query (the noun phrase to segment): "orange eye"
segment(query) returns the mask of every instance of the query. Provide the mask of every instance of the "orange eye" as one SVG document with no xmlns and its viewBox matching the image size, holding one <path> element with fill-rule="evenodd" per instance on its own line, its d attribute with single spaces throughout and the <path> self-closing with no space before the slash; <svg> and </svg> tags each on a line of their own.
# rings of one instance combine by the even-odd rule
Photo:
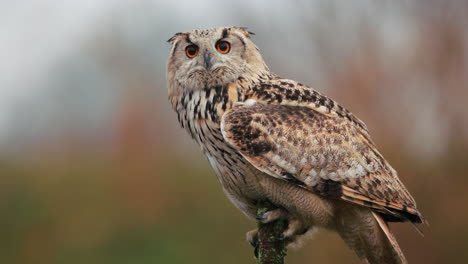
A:
<svg viewBox="0 0 468 264">
<path fill-rule="evenodd" d="M 220 53 L 225 54 L 229 52 L 231 47 L 229 42 L 225 41 L 218 41 L 216 44 L 216 48 Z"/>
<path fill-rule="evenodd" d="M 187 57 L 192 58 L 194 58 L 198 53 L 198 46 L 192 44 L 192 45 L 187 46 L 185 50 Z"/>
</svg>

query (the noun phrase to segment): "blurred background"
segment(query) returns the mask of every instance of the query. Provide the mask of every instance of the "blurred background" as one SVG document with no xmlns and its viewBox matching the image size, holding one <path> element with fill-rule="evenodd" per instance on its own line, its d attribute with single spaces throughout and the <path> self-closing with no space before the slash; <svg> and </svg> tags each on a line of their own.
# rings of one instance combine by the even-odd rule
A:
<svg viewBox="0 0 468 264">
<path fill-rule="evenodd" d="M 398 171 L 402 180 L 417 200 L 420 210 L 430 222 L 423 239 L 409 225 L 396 224 L 392 227 L 410 263 L 466 263 L 468 253 L 468 2 L 424 0 L 408 1 L 213 1 L 90 0 L 74 1 L 45 0 L 39 1 L 0 1 L 0 263 L 254 263 L 252 250 L 244 238 L 245 232 L 256 227 L 227 200 L 214 174 L 198 148 L 179 126 L 167 100 L 165 65 L 170 46 L 166 41 L 176 32 L 216 26 L 243 26 L 256 33 L 253 37 L 268 64 L 277 74 L 305 83 L 334 98 L 366 122 L 381 152 Z M 336 235 L 325 231 L 319 233 L 300 250 L 290 250 L 286 263 L 361 263 Z"/>
</svg>

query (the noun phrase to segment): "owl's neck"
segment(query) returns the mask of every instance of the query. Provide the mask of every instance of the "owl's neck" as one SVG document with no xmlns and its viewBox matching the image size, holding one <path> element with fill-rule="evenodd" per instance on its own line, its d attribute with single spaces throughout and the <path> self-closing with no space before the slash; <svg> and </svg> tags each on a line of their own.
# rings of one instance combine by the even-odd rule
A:
<svg viewBox="0 0 468 264">
<path fill-rule="evenodd" d="M 228 110 L 236 105 L 236 103 L 245 101 L 250 93 L 252 87 L 259 85 L 263 82 L 267 82 L 278 77 L 269 71 L 265 71 L 257 75 L 241 75 L 234 81 L 225 85 L 220 85 L 198 89 L 180 89 L 181 93 L 177 94 L 173 94 L 169 96 L 174 110 L 178 113 L 180 123 L 184 128 L 193 121 L 206 119 L 216 123 L 220 122 L 220 117 Z"/>
</svg>

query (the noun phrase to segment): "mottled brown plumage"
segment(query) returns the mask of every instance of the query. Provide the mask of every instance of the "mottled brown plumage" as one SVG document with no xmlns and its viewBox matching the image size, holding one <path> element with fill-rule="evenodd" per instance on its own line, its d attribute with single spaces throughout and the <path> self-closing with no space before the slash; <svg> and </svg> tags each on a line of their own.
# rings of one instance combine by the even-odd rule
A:
<svg viewBox="0 0 468 264">
<path fill-rule="evenodd" d="M 393 221 L 409 221 L 420 224 L 424 220 L 416 208 L 416 203 L 399 179 L 396 172 L 377 150 L 364 123 L 334 101 L 311 88 L 292 80 L 280 78 L 269 70 L 256 47 L 250 39 L 251 33 L 241 28 L 215 28 L 179 33 L 171 38 L 172 48 L 168 63 L 169 98 L 181 124 L 199 144 L 217 175 L 231 201 L 249 217 L 255 218 L 255 206 L 257 201 L 268 200 L 279 208 L 266 214 L 263 221 L 267 222 L 280 218 L 289 219 L 289 227 L 284 236 L 293 239 L 314 226 L 323 227 L 338 232 L 348 245 L 362 258 L 371 263 L 406 263 L 405 259 L 386 222 Z M 219 49 L 220 43 L 229 48 L 228 52 Z M 249 232 L 250 240 L 255 239 L 255 232 Z M 196 50 L 195 57 L 187 53 Z"/>
</svg>

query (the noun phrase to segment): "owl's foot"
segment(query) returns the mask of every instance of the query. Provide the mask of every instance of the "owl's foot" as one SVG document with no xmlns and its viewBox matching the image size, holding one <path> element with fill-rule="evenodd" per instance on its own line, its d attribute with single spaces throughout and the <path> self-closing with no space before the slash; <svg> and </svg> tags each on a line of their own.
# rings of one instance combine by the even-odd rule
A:
<svg viewBox="0 0 468 264">
<path fill-rule="evenodd" d="M 294 237 L 298 235 L 305 234 L 303 233 L 307 232 L 307 229 L 305 229 L 299 220 L 294 218 L 290 218 L 288 222 L 288 225 L 287 229 L 283 232 L 282 239 L 285 240 L 289 241 L 290 240 L 294 240 Z"/>
<path fill-rule="evenodd" d="M 270 223 L 279 219 L 286 219 L 288 214 L 287 213 L 284 209 L 280 208 L 276 208 L 278 209 L 271 210 L 264 213 L 263 215 L 256 217 L 256 221 L 257 220 L 264 224 L 269 223 Z"/>
<path fill-rule="evenodd" d="M 246 233 L 246 238 L 249 243 L 252 247 L 257 248 L 258 244 L 258 229 L 254 229 Z"/>
<path fill-rule="evenodd" d="M 287 212 L 283 209 L 280 208 L 272 210 L 266 212 L 262 215 L 256 217 L 256 220 L 264 224 L 270 223 L 277 220 L 282 219 L 286 219 L 287 217 Z M 246 233 L 246 238 L 250 245 L 251 245 L 255 248 L 257 248 L 258 244 L 258 229 L 254 229 Z"/>
<path fill-rule="evenodd" d="M 287 244 L 294 241 L 295 237 L 299 235 L 301 235 L 307 232 L 309 230 L 306 228 L 304 228 L 300 221 L 294 218 L 289 218 L 288 221 L 288 225 L 287 229 L 283 232 L 281 239 L 282 240 L 286 241 Z M 258 229 L 254 229 L 246 233 L 246 238 L 250 245 L 255 248 L 258 246 Z M 281 217 L 270 220 L 269 218 L 265 218 L 267 219 L 265 223 L 267 223 L 283 218 Z M 273 215 L 277 215 L 277 212 L 276 212 L 272 214 Z M 273 217 L 271 214 L 266 217 Z"/>
</svg>

